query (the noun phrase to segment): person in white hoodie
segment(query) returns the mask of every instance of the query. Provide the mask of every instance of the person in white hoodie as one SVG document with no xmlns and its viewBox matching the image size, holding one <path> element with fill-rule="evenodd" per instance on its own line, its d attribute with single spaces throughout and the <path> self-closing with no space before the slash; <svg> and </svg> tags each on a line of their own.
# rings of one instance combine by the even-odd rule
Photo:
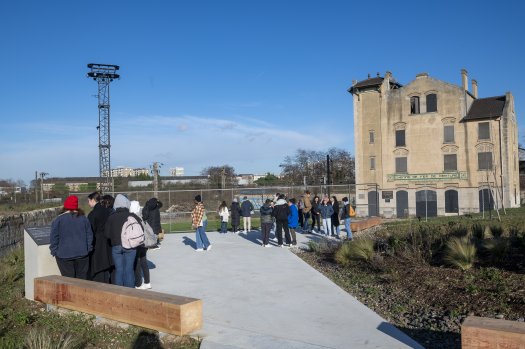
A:
<svg viewBox="0 0 525 349">
<path fill-rule="evenodd" d="M 134 264 L 135 282 L 135 289 L 151 289 L 150 277 L 149 268 L 147 262 L 147 248 L 143 245 L 139 245 L 136 250 L 136 255 Z M 141 214 L 141 209 L 139 201 L 131 201 L 129 212 L 135 214 L 141 218 L 141 224 L 144 225 L 144 223 Z"/>
<path fill-rule="evenodd" d="M 227 233 L 227 227 L 229 219 L 230 214 L 227 205 L 225 201 L 222 201 L 222 202 L 218 209 L 218 215 L 220 216 L 221 220 L 221 228 L 220 233 L 225 234 Z"/>
</svg>

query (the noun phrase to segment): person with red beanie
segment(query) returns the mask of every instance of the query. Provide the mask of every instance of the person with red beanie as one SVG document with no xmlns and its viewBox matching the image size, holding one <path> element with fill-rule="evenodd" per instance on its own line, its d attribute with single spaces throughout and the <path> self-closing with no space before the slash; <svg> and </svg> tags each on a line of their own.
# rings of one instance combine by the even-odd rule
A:
<svg viewBox="0 0 525 349">
<path fill-rule="evenodd" d="M 82 279 L 87 279 L 89 264 L 89 254 L 93 248 L 93 234 L 89 220 L 85 217 L 84 213 L 78 206 L 78 196 L 70 196 L 65 199 L 62 212 L 58 217 L 53 220 L 51 227 L 50 244 L 49 248 L 52 256 L 56 258 L 57 264 L 62 276 L 77 278 Z"/>
</svg>

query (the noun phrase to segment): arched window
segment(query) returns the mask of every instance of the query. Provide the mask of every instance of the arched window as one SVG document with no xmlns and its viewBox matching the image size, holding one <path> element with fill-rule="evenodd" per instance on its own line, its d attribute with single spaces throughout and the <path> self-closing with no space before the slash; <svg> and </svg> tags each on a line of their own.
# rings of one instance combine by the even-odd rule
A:
<svg viewBox="0 0 525 349">
<path fill-rule="evenodd" d="M 426 102 L 427 112 L 437 112 L 437 95 L 435 94 L 428 94 L 426 97 Z"/>
</svg>

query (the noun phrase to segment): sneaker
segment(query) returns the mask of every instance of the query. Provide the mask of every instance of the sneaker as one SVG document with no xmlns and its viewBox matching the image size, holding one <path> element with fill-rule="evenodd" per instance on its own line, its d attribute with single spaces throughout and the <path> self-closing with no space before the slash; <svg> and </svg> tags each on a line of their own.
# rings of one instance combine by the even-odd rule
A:
<svg viewBox="0 0 525 349">
<path fill-rule="evenodd" d="M 140 286 L 135 286 L 135 289 L 142 289 L 142 285 Z"/>
<path fill-rule="evenodd" d="M 280 245 L 282 248 L 289 248 L 290 246 L 286 244 Z"/>
<path fill-rule="evenodd" d="M 143 284 L 139 287 L 137 288 L 142 289 L 150 289 L 152 288 L 150 283 L 145 283 Z"/>
<path fill-rule="evenodd" d="M 279 240 L 275 237 L 271 239 L 275 242 L 276 242 Z"/>
<path fill-rule="evenodd" d="M 264 245 L 264 247 L 269 248 L 273 246 L 269 244 L 265 244 L 267 245 Z"/>
<path fill-rule="evenodd" d="M 148 248 L 150 250 L 157 250 L 161 248 L 158 244 L 157 244 L 153 246 Z"/>
<path fill-rule="evenodd" d="M 210 251 L 212 249 L 212 245 L 210 244 L 206 249 L 206 251 Z"/>
<path fill-rule="evenodd" d="M 194 251 L 199 252 L 205 251 L 201 248 L 199 248 Z"/>
</svg>

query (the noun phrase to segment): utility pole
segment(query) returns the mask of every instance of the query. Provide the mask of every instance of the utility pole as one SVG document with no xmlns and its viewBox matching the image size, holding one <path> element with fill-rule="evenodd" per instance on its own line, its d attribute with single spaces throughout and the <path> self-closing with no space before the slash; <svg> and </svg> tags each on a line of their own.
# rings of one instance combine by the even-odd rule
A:
<svg viewBox="0 0 525 349">
<path fill-rule="evenodd" d="M 35 198 L 35 203 L 38 204 L 38 188 L 37 190 L 38 182 L 38 171 L 35 171 L 35 180 L 34 184 Z"/>
<path fill-rule="evenodd" d="M 43 192 L 43 181 L 46 176 L 49 175 L 48 173 L 44 172 L 40 172 L 40 181 L 41 203 L 42 203 L 44 199 Z"/>
<path fill-rule="evenodd" d="M 225 173 L 225 167 L 223 167 L 221 173 L 221 189 L 225 189 L 226 178 Z"/>
<path fill-rule="evenodd" d="M 158 198 L 159 182 L 158 184 L 159 176 L 159 170 L 162 164 L 163 163 L 154 162 L 153 165 L 153 183 L 154 197 Z"/>
<path fill-rule="evenodd" d="M 327 191 L 328 197 L 330 197 L 330 186 L 331 182 L 330 159 L 330 155 L 327 155 L 326 172 L 327 170 L 326 180 L 327 178 L 325 185 L 326 183 L 328 184 Z"/>
</svg>

